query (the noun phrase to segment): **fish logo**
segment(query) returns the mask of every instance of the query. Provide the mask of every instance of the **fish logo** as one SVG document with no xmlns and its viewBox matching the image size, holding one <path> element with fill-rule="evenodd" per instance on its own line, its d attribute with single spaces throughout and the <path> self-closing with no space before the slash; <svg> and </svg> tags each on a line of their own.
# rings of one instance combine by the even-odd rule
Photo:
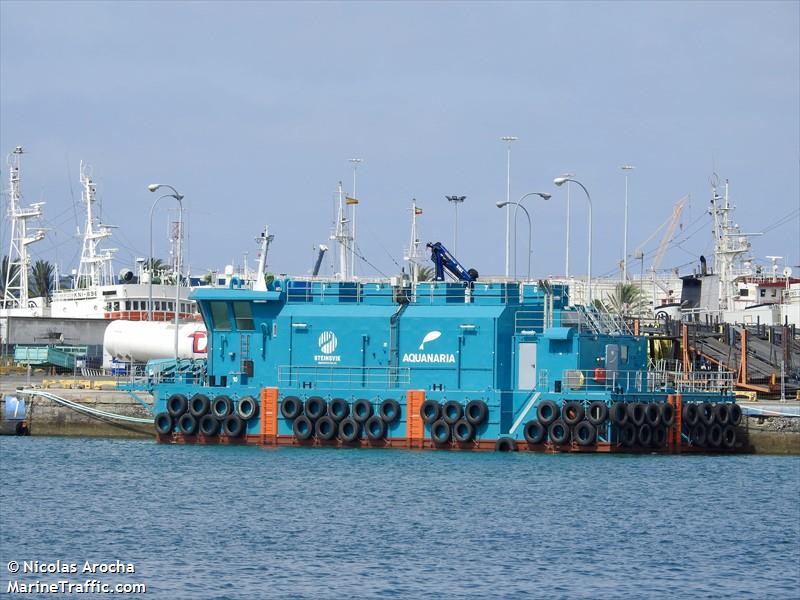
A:
<svg viewBox="0 0 800 600">
<path fill-rule="evenodd" d="M 337 337 L 334 332 L 328 330 L 321 333 L 318 339 L 319 348 L 322 353 L 327 355 L 331 354 L 336 350 L 338 343 Z"/>
<path fill-rule="evenodd" d="M 423 350 L 426 343 L 434 341 L 438 339 L 442 335 L 441 331 L 435 330 L 431 331 L 425 335 L 419 347 L 419 350 Z"/>
</svg>

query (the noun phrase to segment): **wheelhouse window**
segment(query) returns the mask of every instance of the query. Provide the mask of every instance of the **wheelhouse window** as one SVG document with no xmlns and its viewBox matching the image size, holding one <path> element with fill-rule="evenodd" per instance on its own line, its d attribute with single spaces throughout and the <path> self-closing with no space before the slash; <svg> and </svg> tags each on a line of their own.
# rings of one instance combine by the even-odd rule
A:
<svg viewBox="0 0 800 600">
<path fill-rule="evenodd" d="M 213 301 L 209 302 L 213 325 L 214 329 L 224 331 L 231 331 L 231 325 L 229 317 L 227 303 L 222 301 Z"/>
<path fill-rule="evenodd" d="M 233 305 L 234 314 L 237 329 L 241 331 L 251 331 L 255 329 L 252 314 L 252 306 L 250 302 L 236 301 L 232 303 Z"/>
</svg>

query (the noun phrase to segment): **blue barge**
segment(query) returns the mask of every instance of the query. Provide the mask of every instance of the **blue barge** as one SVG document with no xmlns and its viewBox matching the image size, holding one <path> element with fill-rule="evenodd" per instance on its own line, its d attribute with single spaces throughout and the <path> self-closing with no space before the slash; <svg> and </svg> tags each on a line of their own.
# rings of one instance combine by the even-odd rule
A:
<svg viewBox="0 0 800 600">
<path fill-rule="evenodd" d="M 203 361 L 166 361 L 148 364 L 148 377 L 143 385 L 155 398 L 157 437 L 161 442 L 390 447 L 469 450 L 614 451 L 680 452 L 685 451 L 735 451 L 741 411 L 732 394 L 733 373 L 721 371 L 685 371 L 648 359 L 647 338 L 634 334 L 623 321 L 596 309 L 568 306 L 568 288 L 541 282 L 359 282 L 288 278 L 273 281 L 264 292 L 241 288 L 234 279 L 229 288 L 199 288 L 193 294 L 208 330 L 208 357 Z"/>
</svg>

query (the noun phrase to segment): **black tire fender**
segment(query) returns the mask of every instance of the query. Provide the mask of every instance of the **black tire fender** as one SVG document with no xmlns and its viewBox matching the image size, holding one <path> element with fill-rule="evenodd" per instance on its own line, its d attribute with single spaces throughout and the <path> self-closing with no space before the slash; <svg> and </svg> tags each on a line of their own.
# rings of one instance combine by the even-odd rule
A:
<svg viewBox="0 0 800 600">
<path fill-rule="evenodd" d="M 204 394 L 197 393 L 190 398 L 188 408 L 189 412 L 199 420 L 203 416 L 209 412 L 210 408 L 210 399 Z"/>
<path fill-rule="evenodd" d="M 471 423 L 466 418 L 462 418 L 452 426 L 452 435 L 456 442 L 463 443 L 471 442 L 474 438 L 475 434 L 475 426 Z"/>
<path fill-rule="evenodd" d="M 210 414 L 207 414 L 200 418 L 199 425 L 199 430 L 205 437 L 212 437 L 218 435 L 220 431 L 220 421 Z"/>
<path fill-rule="evenodd" d="M 154 420 L 156 432 L 162 435 L 167 435 L 172 433 L 174 426 L 174 418 L 167 412 L 162 412 L 157 414 Z"/>
<path fill-rule="evenodd" d="M 569 442 L 570 430 L 566 423 L 563 420 L 559 419 L 550 423 L 548 430 L 548 436 L 551 442 L 557 445 L 561 445 Z"/>
<path fill-rule="evenodd" d="M 560 414 L 560 408 L 553 400 L 543 400 L 537 407 L 537 420 L 543 425 L 547 427 L 559 418 Z"/>
<path fill-rule="evenodd" d="M 561 412 L 562 419 L 568 426 L 573 427 L 583 420 L 584 416 L 584 411 L 583 404 L 578 401 L 568 401 L 563 406 Z"/>
<path fill-rule="evenodd" d="M 387 426 L 385 421 L 378 415 L 372 415 L 365 423 L 364 427 L 367 437 L 372 441 L 380 441 L 386 437 Z"/>
<path fill-rule="evenodd" d="M 611 421 L 614 424 L 621 427 L 628 423 L 628 415 L 626 402 L 616 402 L 612 404 L 609 412 Z"/>
<path fill-rule="evenodd" d="M 590 446 L 595 443 L 597 436 L 596 426 L 587 420 L 583 420 L 575 426 L 573 434 L 578 445 L 583 446 Z"/>
<path fill-rule="evenodd" d="M 399 402 L 393 399 L 385 399 L 380 403 L 379 412 L 380 417 L 387 425 L 393 423 L 399 419 L 401 415 L 401 408 Z"/>
<path fill-rule="evenodd" d="M 638 402 L 631 402 L 633 403 L 628 403 L 626 408 L 630 422 L 637 427 L 640 427 L 644 422 L 645 418 L 645 414 L 644 405 Z"/>
<path fill-rule="evenodd" d="M 168 399 L 166 403 L 167 411 L 173 418 L 177 419 L 187 411 L 188 407 L 188 401 L 185 395 L 181 394 L 173 394 Z"/>
<path fill-rule="evenodd" d="M 546 435 L 546 428 L 536 419 L 527 422 L 523 430 L 523 435 L 527 443 L 534 445 L 543 443 Z"/>
<path fill-rule="evenodd" d="M 675 422 L 675 408 L 672 404 L 668 403 L 662 403 L 660 406 L 661 420 L 662 424 L 667 427 L 671 427 Z"/>
<path fill-rule="evenodd" d="M 329 415 L 324 415 L 317 420 L 315 424 L 315 434 L 318 439 L 325 441 L 329 441 L 336 437 L 338 430 L 337 422 Z"/>
<path fill-rule="evenodd" d="M 643 424 L 638 427 L 636 439 L 637 438 L 637 445 L 644 447 L 650 446 L 652 442 L 653 435 L 651 426 L 647 424 Z"/>
<path fill-rule="evenodd" d="M 213 399 L 211 406 L 211 413 L 220 420 L 224 419 L 231 415 L 233 411 L 233 404 L 230 398 L 224 395 L 220 395 Z"/>
<path fill-rule="evenodd" d="M 688 403 L 683 406 L 682 415 L 682 419 L 684 424 L 690 428 L 695 427 L 699 422 L 699 409 L 697 403 Z"/>
<path fill-rule="evenodd" d="M 451 438 L 451 431 L 450 426 L 444 419 L 440 419 L 431 424 L 430 429 L 430 433 L 432 441 L 437 444 L 447 444 Z"/>
<path fill-rule="evenodd" d="M 311 421 L 315 421 L 324 415 L 327 409 L 327 405 L 324 399 L 319 396 L 311 396 L 306 399 L 304 406 L 304 410 L 305 414 Z"/>
<path fill-rule="evenodd" d="M 586 419 L 592 424 L 596 426 L 602 425 L 608 418 L 609 414 L 608 405 L 603 401 L 592 401 L 589 405 L 586 411 Z"/>
<path fill-rule="evenodd" d="M 197 433 L 198 425 L 198 419 L 190 413 L 186 412 L 178 418 L 178 427 L 181 433 L 185 435 L 194 435 Z"/>
<path fill-rule="evenodd" d="M 442 410 L 442 417 L 450 426 L 463 417 L 463 406 L 457 401 L 452 400 L 444 403 Z"/>
<path fill-rule="evenodd" d="M 225 435 L 230 438 L 238 438 L 245 432 L 245 422 L 236 415 L 230 414 L 223 422 L 223 430 Z"/>
<path fill-rule="evenodd" d="M 467 420 L 475 427 L 477 427 L 484 423 L 488 417 L 488 405 L 482 400 L 476 399 L 468 402 L 465 408 L 464 415 Z"/>
<path fill-rule="evenodd" d="M 339 422 L 338 435 L 342 442 L 347 443 L 352 443 L 358 440 L 361 435 L 361 424 L 352 417 L 348 416 L 343 419 Z"/>
<path fill-rule="evenodd" d="M 441 414 L 441 405 L 437 402 L 427 398 L 422 404 L 420 408 L 420 415 L 425 423 L 430 425 L 439 419 Z"/>
<path fill-rule="evenodd" d="M 350 404 L 343 398 L 334 398 L 328 405 L 327 414 L 335 420 L 338 423 L 349 416 L 350 412 Z"/>
<path fill-rule="evenodd" d="M 658 427 L 661 423 L 661 412 L 659 403 L 649 403 L 645 405 L 645 422 L 652 427 Z"/>
<path fill-rule="evenodd" d="M 292 428 L 295 438 L 301 441 L 305 441 L 311 438 L 315 432 L 314 422 L 306 415 L 300 415 L 294 420 Z"/>
<path fill-rule="evenodd" d="M 282 416 L 286 419 L 291 421 L 298 417 L 302 413 L 303 407 L 302 401 L 296 396 L 287 396 L 282 399 L 280 409 Z"/>
<path fill-rule="evenodd" d="M 252 396 L 244 396 L 238 400 L 236 407 L 236 414 L 244 421 L 248 421 L 255 417 L 258 413 L 259 407 L 258 401 Z"/>
<path fill-rule="evenodd" d="M 496 440 L 495 446 L 495 450 L 499 452 L 513 452 L 517 451 L 517 446 L 516 442 L 513 438 L 509 437 L 501 437 Z"/>
</svg>

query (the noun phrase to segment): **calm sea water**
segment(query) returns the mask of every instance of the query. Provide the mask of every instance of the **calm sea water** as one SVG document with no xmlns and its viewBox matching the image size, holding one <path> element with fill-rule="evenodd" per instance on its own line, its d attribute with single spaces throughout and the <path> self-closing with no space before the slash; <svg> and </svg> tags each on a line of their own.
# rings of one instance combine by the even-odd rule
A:
<svg viewBox="0 0 800 600">
<path fill-rule="evenodd" d="M 800 459 L 795 457 L 745 456 L 608 456 L 171 446 L 145 441 L 0 437 L 0 596 L 6 593 L 9 560 L 134 562 L 137 574 L 93 576 L 108 582 L 145 582 L 148 598 L 721 598 L 800 598 Z M 19 580 L 56 581 L 64 576 L 38 575 Z"/>
</svg>

